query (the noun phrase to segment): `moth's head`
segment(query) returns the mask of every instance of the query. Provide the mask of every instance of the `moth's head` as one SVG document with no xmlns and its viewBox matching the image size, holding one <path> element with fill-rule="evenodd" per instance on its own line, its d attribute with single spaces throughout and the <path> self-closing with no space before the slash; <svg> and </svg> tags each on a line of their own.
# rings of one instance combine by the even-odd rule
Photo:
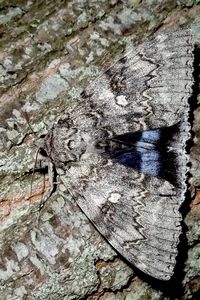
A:
<svg viewBox="0 0 200 300">
<path fill-rule="evenodd" d="M 59 121 L 57 125 L 56 123 L 44 138 L 40 140 L 38 145 L 40 149 L 40 153 L 44 156 L 48 156 L 56 166 L 64 169 L 74 163 L 79 162 L 82 160 L 88 160 L 92 163 L 93 160 L 100 160 L 103 153 L 105 153 L 108 145 L 108 132 L 105 130 L 96 128 L 95 130 L 90 127 L 89 123 L 81 123 L 76 126 L 70 122 L 69 117 L 68 119 Z"/>
<path fill-rule="evenodd" d="M 40 152 L 43 156 L 49 157 L 54 164 L 59 167 L 64 168 L 70 163 L 79 161 L 80 157 L 86 149 L 86 142 L 82 139 L 78 129 L 73 127 L 70 127 L 68 121 L 60 121 L 59 123 L 54 125 L 52 128 L 44 138 L 39 140 L 39 144 Z"/>
</svg>

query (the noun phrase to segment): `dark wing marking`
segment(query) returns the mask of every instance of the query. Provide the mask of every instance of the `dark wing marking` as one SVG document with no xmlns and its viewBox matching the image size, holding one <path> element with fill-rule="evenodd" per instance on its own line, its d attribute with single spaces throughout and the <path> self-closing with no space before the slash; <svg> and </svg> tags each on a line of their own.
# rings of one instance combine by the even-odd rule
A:
<svg viewBox="0 0 200 300">
<path fill-rule="evenodd" d="M 109 140 L 113 142 L 108 149 L 108 153 L 111 159 L 115 159 L 119 163 L 124 165 L 135 169 L 146 174 L 153 176 L 157 176 L 167 180 L 177 188 L 181 188 L 182 183 L 177 180 L 178 176 L 179 168 L 179 155 L 176 151 L 177 147 L 178 136 L 182 133 L 180 132 L 181 126 L 181 120 L 178 123 L 171 126 L 155 129 L 143 131 L 138 131 L 115 136 Z"/>
</svg>

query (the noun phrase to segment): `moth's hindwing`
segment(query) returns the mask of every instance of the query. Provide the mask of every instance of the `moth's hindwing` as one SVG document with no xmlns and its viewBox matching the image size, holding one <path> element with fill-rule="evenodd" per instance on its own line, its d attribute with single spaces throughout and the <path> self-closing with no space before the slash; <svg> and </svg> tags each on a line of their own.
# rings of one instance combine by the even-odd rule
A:
<svg viewBox="0 0 200 300">
<path fill-rule="evenodd" d="M 61 177 L 67 188 L 75 198 L 80 207 L 101 233 L 110 243 L 119 252 L 130 262 L 145 273 L 162 280 L 169 280 L 173 274 L 176 261 L 177 247 L 181 230 L 179 208 L 184 200 L 187 158 L 185 152 L 185 145 L 189 135 L 188 111 L 189 107 L 188 100 L 192 92 L 192 84 L 193 60 L 191 35 L 189 30 L 181 30 L 174 32 L 168 32 L 158 35 L 154 39 L 144 43 L 118 61 L 82 94 L 82 98 L 76 100 L 68 110 L 69 117 L 55 125 L 45 139 L 44 148 L 57 167 L 62 169 L 65 173 Z"/>
<path fill-rule="evenodd" d="M 182 141 L 180 139 L 183 121 L 180 121 L 172 126 L 142 131 L 131 132 L 115 136 L 109 140 L 113 141 L 107 151 L 109 156 L 117 162 L 146 174 L 162 178 L 168 181 L 177 188 L 181 192 L 184 187 L 185 182 L 183 180 L 182 175 L 180 179 L 180 171 L 183 175 L 186 171 L 182 165 L 182 156 L 180 159 L 180 153 L 176 150 L 182 146 Z"/>
</svg>

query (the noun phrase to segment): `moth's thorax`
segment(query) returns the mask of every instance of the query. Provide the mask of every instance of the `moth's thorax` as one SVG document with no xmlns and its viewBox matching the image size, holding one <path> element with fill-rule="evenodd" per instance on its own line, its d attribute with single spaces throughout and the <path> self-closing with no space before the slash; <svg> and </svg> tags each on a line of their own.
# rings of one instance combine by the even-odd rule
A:
<svg viewBox="0 0 200 300">
<path fill-rule="evenodd" d="M 108 143 L 107 138 L 108 134 L 105 130 L 97 129 L 92 131 L 90 127 L 86 128 L 81 128 L 69 127 L 66 122 L 55 124 L 44 140 L 43 150 L 46 152 L 47 156 L 51 158 L 55 165 L 64 168 L 75 162 L 79 162 L 85 160 L 90 160 L 90 162 L 95 159 L 95 162 L 99 160 L 100 162 L 102 154 L 105 154 Z"/>
</svg>

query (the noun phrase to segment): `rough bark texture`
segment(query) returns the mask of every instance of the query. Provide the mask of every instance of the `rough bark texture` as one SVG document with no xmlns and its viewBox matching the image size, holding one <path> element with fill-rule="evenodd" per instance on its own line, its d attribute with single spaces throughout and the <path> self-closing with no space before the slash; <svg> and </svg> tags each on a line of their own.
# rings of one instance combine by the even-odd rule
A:
<svg viewBox="0 0 200 300">
<path fill-rule="evenodd" d="M 34 168 L 37 150 L 36 142 L 67 109 L 68 103 L 78 96 L 88 83 L 114 62 L 124 48 L 131 48 L 156 31 L 169 27 L 179 27 L 186 24 L 192 29 L 197 54 L 200 41 L 200 7 L 197 1 L 188 0 L 144 1 L 133 0 L 127 1 L 107 0 L 81 1 L 1 1 L 0 30 L 1 39 L 0 66 L 1 93 L 0 98 L 0 147 L 1 151 L 0 176 L 1 180 L 0 209 L 1 226 L 0 237 L 0 281 L 0 299 L 148 299 L 197 299 L 200 288 L 200 245 L 198 241 L 200 233 L 200 193 L 198 189 L 200 185 L 199 157 L 200 151 L 200 110 L 198 105 L 200 100 L 198 93 L 199 76 L 198 57 L 195 61 L 195 79 L 194 96 L 191 102 L 191 122 L 193 122 L 194 144 L 190 145 L 191 173 L 188 197 L 183 208 L 185 234 L 181 243 L 178 270 L 179 276 L 170 284 L 163 284 L 145 277 L 129 265 L 117 254 L 94 228 L 57 178 L 57 188 L 49 198 L 50 182 L 46 170 L 47 165 L 43 161 Z"/>
</svg>

